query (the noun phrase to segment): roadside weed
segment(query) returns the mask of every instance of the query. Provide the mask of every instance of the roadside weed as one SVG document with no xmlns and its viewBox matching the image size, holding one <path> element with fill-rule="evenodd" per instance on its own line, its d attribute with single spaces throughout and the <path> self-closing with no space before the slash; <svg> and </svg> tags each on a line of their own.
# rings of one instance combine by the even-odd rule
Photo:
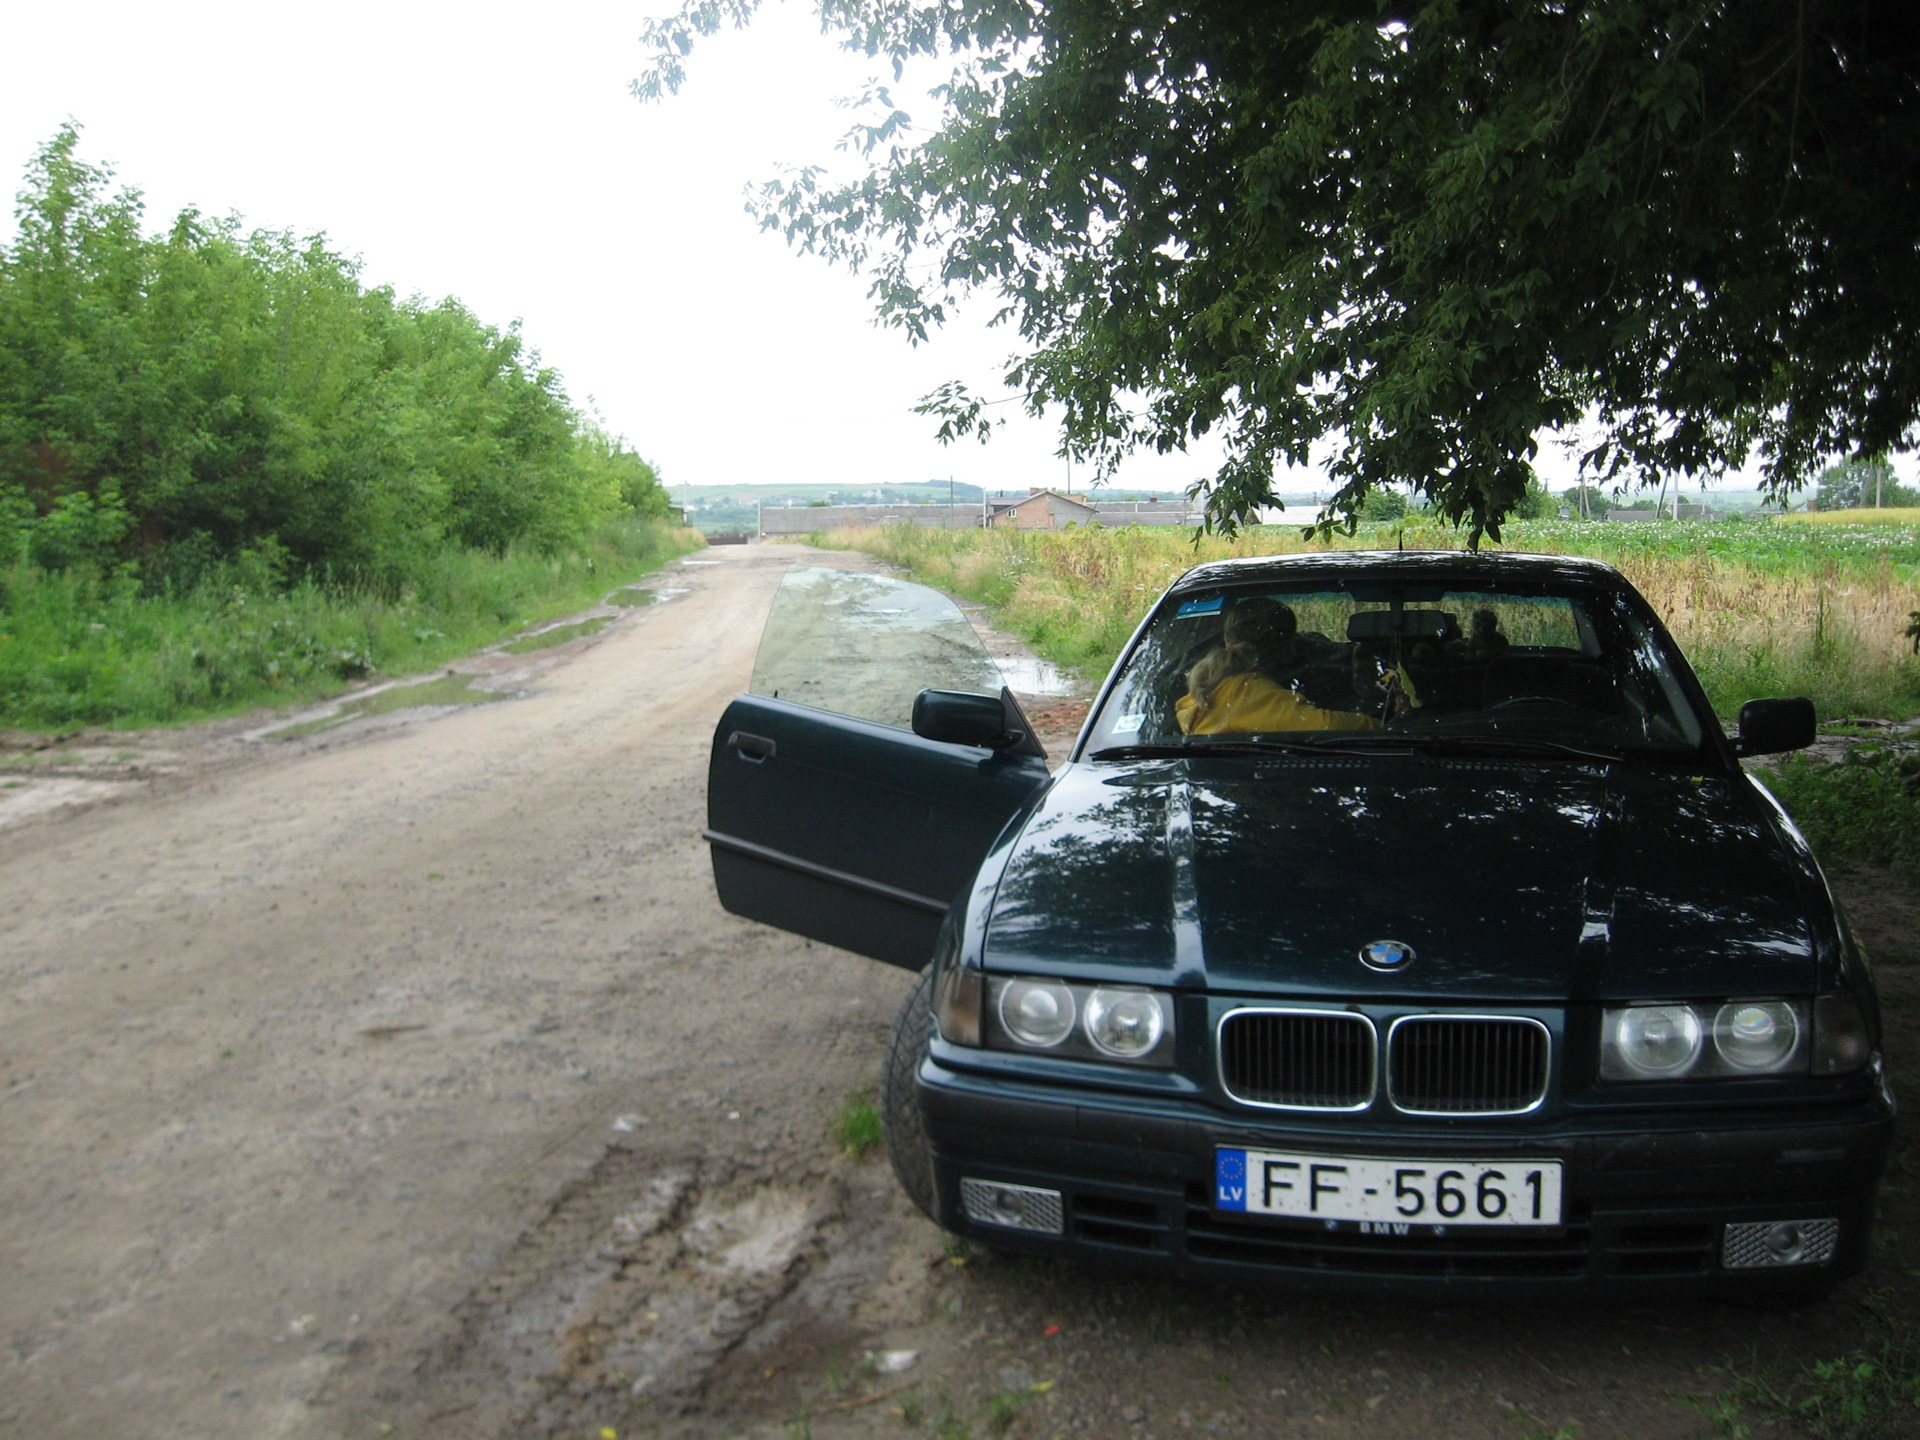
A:
<svg viewBox="0 0 1920 1440">
<path fill-rule="evenodd" d="M 848 1098 L 835 1120 L 834 1132 L 837 1146 L 849 1156 L 857 1160 L 879 1146 L 883 1138 L 879 1113 L 871 1101 L 860 1093 Z"/>
<path fill-rule="evenodd" d="M 1864 742 L 1849 748 L 1843 761 L 1830 763 L 1795 755 L 1761 777 L 1789 812 L 1823 860 L 1860 860 L 1890 866 L 1920 882 L 1920 744 Z"/>
<path fill-rule="evenodd" d="M 287 705 L 337 693 L 349 682 L 377 673 L 396 676 L 430 670 L 446 660 L 501 639 L 526 626 L 595 604 L 612 585 L 636 580 L 698 543 L 688 532 L 626 520 L 607 523 L 561 556 L 513 549 L 502 555 L 452 550 L 422 560 L 398 589 L 308 577 L 285 585 L 242 573 L 243 567 L 215 568 L 191 586 L 148 588 L 136 574 L 45 571 L 23 563 L 0 569 L 0 727 L 55 731 L 83 725 L 154 725 L 236 713 L 261 704 Z"/>
<path fill-rule="evenodd" d="M 1757 1367 L 1702 1408 L 1728 1440 L 1747 1440 L 1753 1433 L 1747 1419 L 1792 1421 L 1817 1440 L 1898 1440 L 1911 1434 L 1912 1417 L 1920 1413 L 1920 1343 L 1903 1337 L 1882 1340 L 1877 1347 L 1862 1347 L 1835 1359 L 1810 1363 L 1795 1373 L 1786 1373 L 1783 1367 Z"/>
<path fill-rule="evenodd" d="M 989 1399 L 984 1416 L 987 1435 L 995 1437 L 1005 1436 L 1012 1427 L 1022 1407 L 1031 1396 L 1031 1390 L 1021 1389 L 996 1394 Z"/>
</svg>

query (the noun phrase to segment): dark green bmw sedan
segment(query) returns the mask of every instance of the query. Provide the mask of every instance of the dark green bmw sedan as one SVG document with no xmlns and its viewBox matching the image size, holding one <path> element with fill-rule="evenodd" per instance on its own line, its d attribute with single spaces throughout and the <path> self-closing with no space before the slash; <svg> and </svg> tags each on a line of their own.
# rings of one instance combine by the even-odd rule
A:
<svg viewBox="0 0 1920 1440">
<path fill-rule="evenodd" d="M 1801 835 L 1740 758 L 1806 746 L 1815 733 L 1807 700 L 1752 701 L 1729 739 L 1657 616 L 1617 572 L 1598 562 L 1547 556 L 1343 552 L 1203 564 L 1157 602 L 1107 680 L 1066 763 L 1051 772 L 1012 695 L 944 599 L 894 581 L 794 571 L 770 620 L 753 689 L 730 706 L 714 735 L 707 830 L 720 899 L 731 911 L 924 973 L 899 1018 L 884 1071 L 883 1112 L 892 1163 L 910 1197 L 945 1228 L 1000 1249 L 1081 1256 L 1228 1280 L 1455 1296 L 1739 1294 L 1826 1288 L 1862 1264 L 1894 1111 L 1870 970 Z"/>
</svg>

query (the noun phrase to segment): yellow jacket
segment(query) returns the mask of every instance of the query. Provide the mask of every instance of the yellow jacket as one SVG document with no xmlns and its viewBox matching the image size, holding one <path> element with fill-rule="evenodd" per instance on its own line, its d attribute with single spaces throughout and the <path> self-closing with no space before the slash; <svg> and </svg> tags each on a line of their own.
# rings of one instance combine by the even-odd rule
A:
<svg viewBox="0 0 1920 1440">
<path fill-rule="evenodd" d="M 1249 671 L 1226 678 L 1215 689 L 1209 705 L 1203 710 L 1190 694 L 1176 700 L 1176 713 L 1182 732 L 1192 734 L 1250 733 L 1334 730 L 1370 730 L 1379 728 L 1375 719 L 1353 712 L 1323 709 L 1304 700 L 1263 674 Z"/>
</svg>

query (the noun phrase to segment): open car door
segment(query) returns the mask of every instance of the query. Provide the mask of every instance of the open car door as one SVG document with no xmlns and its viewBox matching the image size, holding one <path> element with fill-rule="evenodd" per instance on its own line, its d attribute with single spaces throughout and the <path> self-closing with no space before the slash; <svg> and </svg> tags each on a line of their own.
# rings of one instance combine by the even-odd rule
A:
<svg viewBox="0 0 1920 1440">
<path fill-rule="evenodd" d="M 949 599 L 927 588 L 864 573 L 795 568 L 781 584 L 763 636 L 751 691 L 731 702 L 715 732 L 709 770 L 707 838 L 720 900 L 730 912 L 916 971 L 929 961 L 940 921 L 1009 819 L 1048 781 L 1045 758 L 976 634 Z M 911 729 L 915 697 L 927 687 L 999 694 L 1006 725 L 993 745 L 973 745 L 926 738 Z"/>
</svg>

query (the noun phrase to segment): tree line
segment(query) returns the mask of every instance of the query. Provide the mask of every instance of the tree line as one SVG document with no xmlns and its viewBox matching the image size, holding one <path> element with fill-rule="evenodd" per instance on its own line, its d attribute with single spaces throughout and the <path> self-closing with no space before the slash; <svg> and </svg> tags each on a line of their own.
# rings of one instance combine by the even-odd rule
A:
<svg viewBox="0 0 1920 1440">
<path fill-rule="evenodd" d="M 504 555 L 510 548 L 557 552 L 619 514 L 665 519 L 668 499 L 652 466 L 571 404 L 555 371 L 542 365 L 517 330 L 486 325 L 454 299 L 432 303 L 361 283 L 358 264 L 316 237 L 242 229 L 239 220 L 184 210 L 163 233 L 147 235 L 140 192 L 112 186 L 112 171 L 80 158 L 78 126 L 70 123 L 36 153 L 17 201 L 18 237 L 0 250 L 0 563 L 138 575 L 146 587 L 183 588 L 235 560 L 286 579 L 305 576 L 396 591 L 426 559 L 450 547 Z"/>
</svg>

